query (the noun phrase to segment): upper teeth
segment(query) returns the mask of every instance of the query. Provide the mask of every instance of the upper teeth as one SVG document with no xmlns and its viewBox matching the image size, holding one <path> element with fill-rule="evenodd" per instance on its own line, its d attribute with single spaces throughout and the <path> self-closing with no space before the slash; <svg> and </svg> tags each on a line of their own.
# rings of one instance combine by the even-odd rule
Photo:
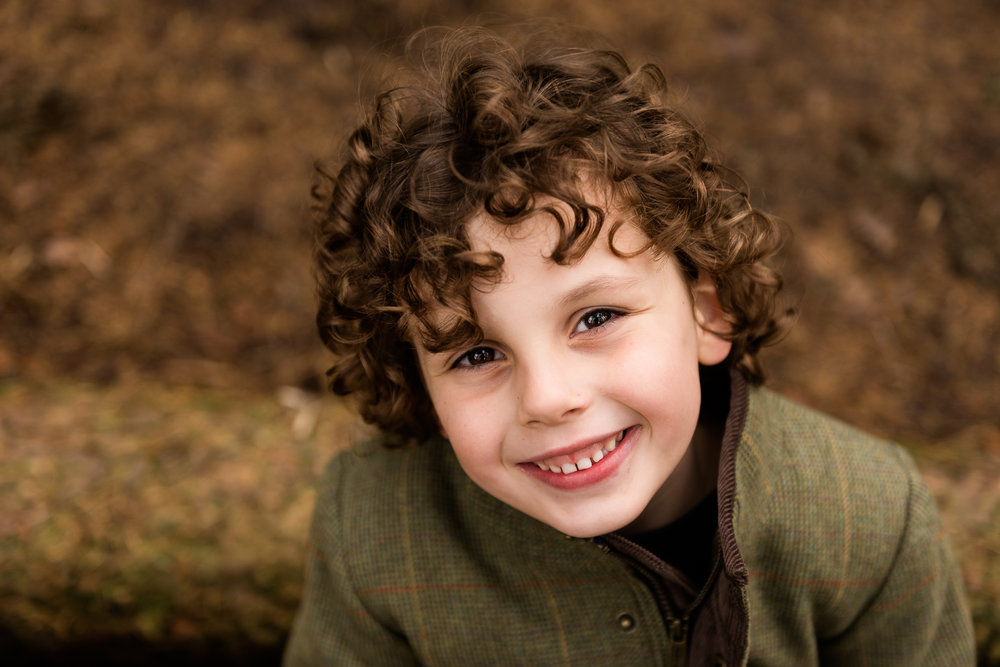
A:
<svg viewBox="0 0 1000 667">
<path fill-rule="evenodd" d="M 614 450 L 624 437 L 624 430 L 610 437 L 604 442 L 595 444 L 589 454 L 582 455 L 574 462 L 567 462 L 557 465 L 545 460 L 534 462 L 541 469 L 556 473 L 568 474 L 587 469 L 604 458 L 606 454 Z"/>
</svg>

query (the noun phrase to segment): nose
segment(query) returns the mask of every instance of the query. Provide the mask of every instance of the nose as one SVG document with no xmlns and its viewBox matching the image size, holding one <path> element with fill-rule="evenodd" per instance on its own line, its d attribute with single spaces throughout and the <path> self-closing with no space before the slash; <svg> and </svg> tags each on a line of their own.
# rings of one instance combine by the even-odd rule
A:
<svg viewBox="0 0 1000 667">
<path fill-rule="evenodd" d="M 522 358 L 515 371 L 518 375 L 518 409 L 521 422 L 527 425 L 549 425 L 561 423 L 584 411 L 591 402 L 590 385 L 586 377 L 586 372 L 578 360 L 569 355 L 539 355 L 529 360 Z"/>
</svg>

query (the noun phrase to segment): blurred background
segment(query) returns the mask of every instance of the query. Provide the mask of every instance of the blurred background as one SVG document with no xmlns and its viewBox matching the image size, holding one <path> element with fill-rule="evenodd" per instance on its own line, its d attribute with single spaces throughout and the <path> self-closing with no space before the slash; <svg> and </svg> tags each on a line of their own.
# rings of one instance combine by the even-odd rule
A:
<svg viewBox="0 0 1000 667">
<path fill-rule="evenodd" d="M 973 601 L 981 664 L 1000 664 L 1000 202 L 1000 2 L 987 0 L 785 2 L 602 0 L 217 1 L 5 0 L 0 1 L 0 652 L 6 664 L 154 664 L 277 663 L 298 599 L 313 481 L 325 460 L 362 431 L 345 406 L 321 393 L 326 358 L 314 332 L 308 195 L 314 160 L 334 156 L 357 120 L 359 80 L 395 69 L 403 37 L 422 25 L 548 17 L 602 32 L 636 64 L 655 60 L 667 73 L 674 97 L 750 184 L 755 203 L 787 222 L 795 234 L 780 259 L 800 319 L 787 339 L 766 356 L 773 386 L 799 400 L 909 446 L 940 503 Z"/>
</svg>

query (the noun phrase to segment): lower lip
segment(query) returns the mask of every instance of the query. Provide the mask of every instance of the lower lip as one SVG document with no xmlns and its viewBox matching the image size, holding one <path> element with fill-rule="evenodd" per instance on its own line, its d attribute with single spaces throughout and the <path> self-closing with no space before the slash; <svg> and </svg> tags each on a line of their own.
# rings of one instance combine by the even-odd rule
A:
<svg viewBox="0 0 1000 667">
<path fill-rule="evenodd" d="M 575 490 L 594 485 L 603 481 L 612 475 L 628 455 L 638 436 L 639 426 L 633 426 L 626 430 L 625 436 L 619 444 L 610 453 L 606 453 L 604 457 L 587 469 L 568 474 L 552 472 L 540 469 L 535 463 L 522 463 L 518 466 L 528 475 L 550 486 L 563 490 Z"/>
</svg>

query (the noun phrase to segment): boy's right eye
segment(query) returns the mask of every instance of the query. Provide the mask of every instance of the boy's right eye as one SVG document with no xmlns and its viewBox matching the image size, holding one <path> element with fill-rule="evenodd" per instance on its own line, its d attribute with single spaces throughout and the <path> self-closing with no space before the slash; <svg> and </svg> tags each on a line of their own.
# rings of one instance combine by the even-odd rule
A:
<svg viewBox="0 0 1000 667">
<path fill-rule="evenodd" d="M 459 357 L 452 366 L 456 368 L 461 367 L 471 367 L 478 366 L 502 359 L 503 355 L 499 351 L 494 348 L 481 346 L 471 349 Z"/>
</svg>

